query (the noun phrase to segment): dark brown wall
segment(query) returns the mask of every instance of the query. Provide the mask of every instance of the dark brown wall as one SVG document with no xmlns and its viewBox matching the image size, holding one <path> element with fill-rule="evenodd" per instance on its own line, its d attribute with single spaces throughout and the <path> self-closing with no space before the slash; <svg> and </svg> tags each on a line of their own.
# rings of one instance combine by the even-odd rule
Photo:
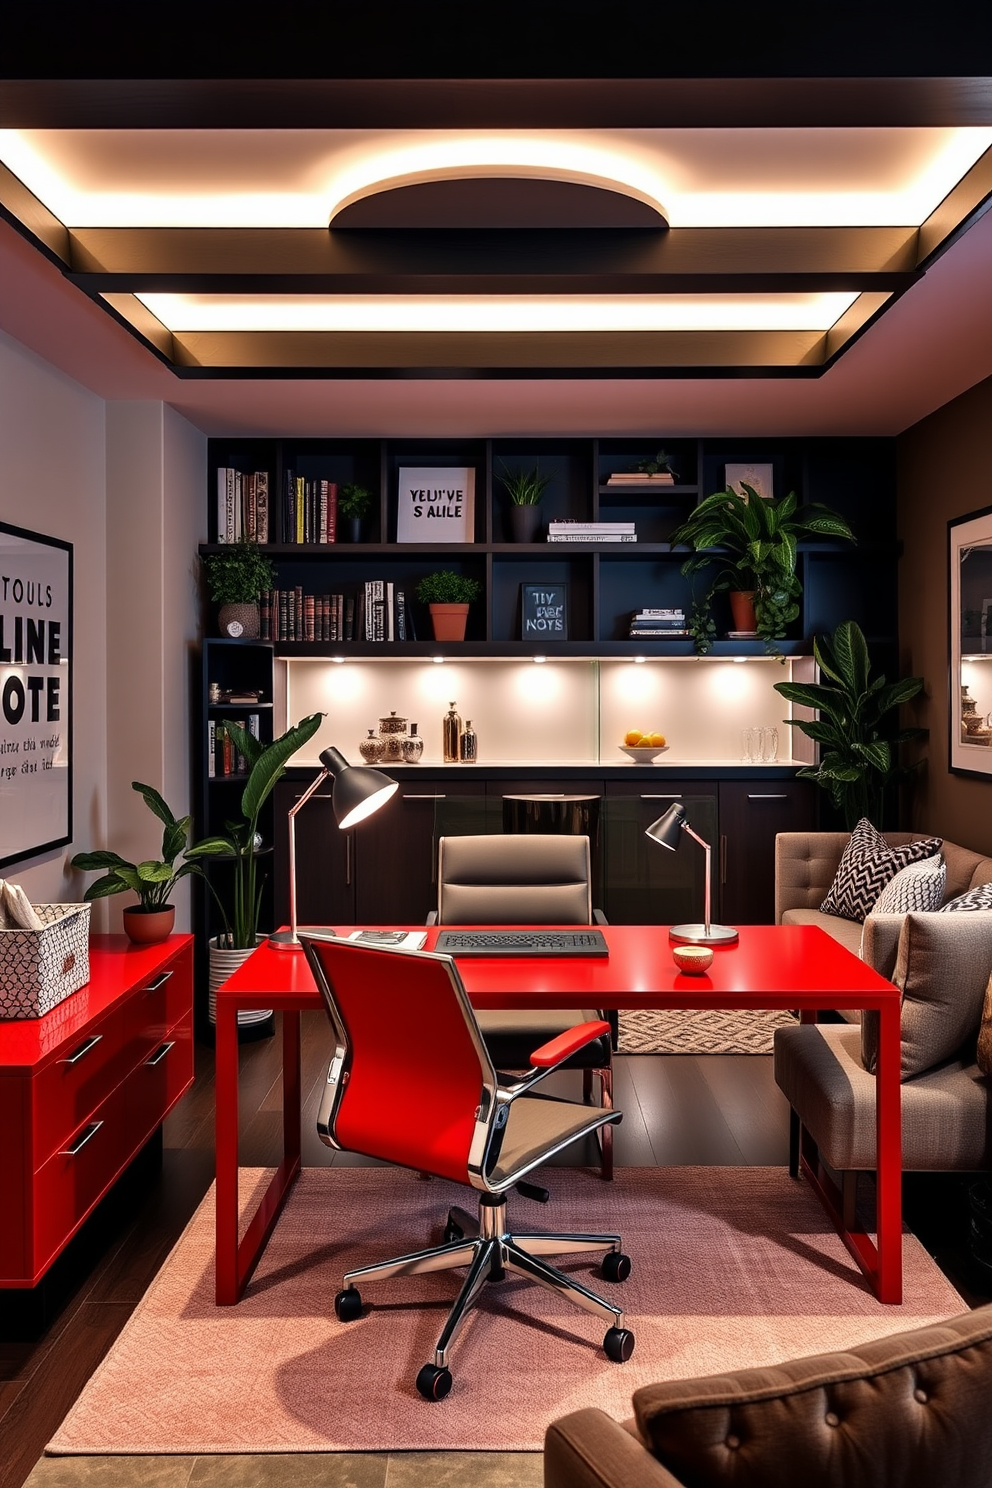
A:
<svg viewBox="0 0 992 1488">
<path fill-rule="evenodd" d="M 898 440 L 898 530 L 905 549 L 899 565 L 899 628 L 902 674 L 923 675 L 926 687 L 912 720 L 930 729 L 924 773 L 914 794 L 911 818 L 905 825 L 941 835 L 949 840 L 992 855 L 992 777 L 976 779 L 948 773 L 948 628 L 947 521 L 992 504 L 992 382 L 989 378 L 905 432 Z"/>
</svg>

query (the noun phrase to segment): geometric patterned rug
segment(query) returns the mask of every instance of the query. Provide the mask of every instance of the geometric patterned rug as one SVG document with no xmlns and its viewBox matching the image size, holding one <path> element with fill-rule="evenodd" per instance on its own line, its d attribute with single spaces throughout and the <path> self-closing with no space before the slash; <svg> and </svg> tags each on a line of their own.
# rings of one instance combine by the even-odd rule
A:
<svg viewBox="0 0 992 1488">
<path fill-rule="evenodd" d="M 740 1011 L 717 1009 L 663 1010 L 621 1010 L 619 1014 L 619 1054 L 770 1054 L 773 1049 L 773 1036 L 775 1028 L 793 1024 L 796 1018 L 786 1010 L 766 1010 Z"/>
</svg>

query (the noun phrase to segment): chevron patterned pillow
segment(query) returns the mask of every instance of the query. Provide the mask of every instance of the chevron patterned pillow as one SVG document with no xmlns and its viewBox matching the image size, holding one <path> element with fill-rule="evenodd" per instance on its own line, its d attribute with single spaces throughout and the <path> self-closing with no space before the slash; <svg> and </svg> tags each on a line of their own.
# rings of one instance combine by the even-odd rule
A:
<svg viewBox="0 0 992 1488">
<path fill-rule="evenodd" d="M 867 818 L 862 818 L 853 830 L 841 857 L 832 885 L 820 907 L 821 912 L 860 922 L 869 914 L 882 891 L 898 872 L 909 864 L 932 856 L 940 851 L 944 839 L 936 838 L 921 839 L 898 847 L 891 847 Z"/>
<path fill-rule="evenodd" d="M 987 882 L 969 890 L 942 906 L 941 912 L 954 912 L 988 910 L 992 909 L 992 882 Z"/>
</svg>

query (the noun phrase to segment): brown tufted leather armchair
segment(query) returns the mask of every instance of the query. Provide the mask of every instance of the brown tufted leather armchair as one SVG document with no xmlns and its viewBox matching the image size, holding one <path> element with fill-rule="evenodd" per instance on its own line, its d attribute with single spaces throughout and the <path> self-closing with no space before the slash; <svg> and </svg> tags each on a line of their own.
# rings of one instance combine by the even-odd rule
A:
<svg viewBox="0 0 992 1488">
<path fill-rule="evenodd" d="M 883 1338 L 849 1350 L 715 1376 L 654 1384 L 634 1392 L 635 1419 L 622 1425 L 596 1409 L 579 1410 L 550 1425 L 545 1437 L 544 1488 L 723 1488 L 909 1488 L 988 1488 L 992 1477 L 992 1305 L 933 1325 Z"/>
</svg>

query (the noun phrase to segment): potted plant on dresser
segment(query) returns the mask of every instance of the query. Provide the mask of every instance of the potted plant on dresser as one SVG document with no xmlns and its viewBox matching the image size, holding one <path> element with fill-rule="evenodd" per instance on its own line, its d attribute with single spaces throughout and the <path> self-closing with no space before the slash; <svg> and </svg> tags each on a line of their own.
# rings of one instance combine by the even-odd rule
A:
<svg viewBox="0 0 992 1488">
<path fill-rule="evenodd" d="M 225 822 L 225 831 L 204 838 L 188 851 L 187 858 L 199 862 L 210 860 L 229 863 L 232 873 L 227 901 L 206 874 L 205 877 L 226 928 L 209 942 L 209 1020 L 215 1022 L 216 990 L 247 957 L 264 938 L 259 929 L 262 888 L 257 862 L 262 845 L 259 829 L 260 813 L 291 757 L 315 734 L 324 715 L 317 713 L 308 716 L 269 744 L 264 744 L 235 722 L 227 724 L 234 748 L 246 759 L 249 774 L 241 798 L 241 820 Z M 268 1021 L 268 1012 L 239 1013 L 239 1025 Z"/>
<path fill-rule="evenodd" d="M 728 591 L 734 622 L 734 634 L 760 636 L 768 653 L 781 656 L 777 641 L 785 636 L 788 624 L 798 615 L 802 587 L 796 572 L 798 541 L 806 536 L 856 541 L 845 519 L 820 502 L 799 506 L 794 492 L 778 500 L 762 497 L 750 486 L 742 482 L 743 495 L 729 487 L 704 499 L 671 534 L 671 546 L 688 545 L 696 550 L 682 565 L 681 572 L 690 577 L 704 570 L 712 570 L 705 594 L 694 601 L 688 625 L 698 654 L 706 654 L 717 634 L 712 612 L 714 597 Z"/>
<path fill-rule="evenodd" d="M 244 541 L 228 545 L 219 553 L 203 555 L 202 563 L 211 600 L 220 605 L 218 624 L 220 634 L 237 639 L 256 640 L 260 633 L 259 601 L 262 594 L 274 586 L 274 568 L 255 542 Z"/>
<path fill-rule="evenodd" d="M 435 641 L 464 641 L 469 607 L 482 593 L 482 582 L 448 570 L 441 570 L 427 575 L 417 583 L 415 592 L 418 600 L 429 606 Z"/>
<path fill-rule="evenodd" d="M 195 860 L 195 849 L 187 847 L 192 817 L 176 818 L 158 791 L 146 784 L 132 782 L 132 789 L 140 794 L 151 811 L 164 824 L 160 859 L 132 863 L 110 849 L 75 854 L 70 865 L 84 872 L 104 870 L 104 876 L 90 885 L 83 897 L 88 901 L 130 891 L 138 897 L 138 903 L 123 910 L 124 931 L 135 944 L 153 944 L 164 940 L 172 933 L 176 911 L 170 900 L 175 885 L 184 877 L 203 872 Z M 185 860 L 177 866 L 177 861 L 185 852 Z"/>
</svg>

